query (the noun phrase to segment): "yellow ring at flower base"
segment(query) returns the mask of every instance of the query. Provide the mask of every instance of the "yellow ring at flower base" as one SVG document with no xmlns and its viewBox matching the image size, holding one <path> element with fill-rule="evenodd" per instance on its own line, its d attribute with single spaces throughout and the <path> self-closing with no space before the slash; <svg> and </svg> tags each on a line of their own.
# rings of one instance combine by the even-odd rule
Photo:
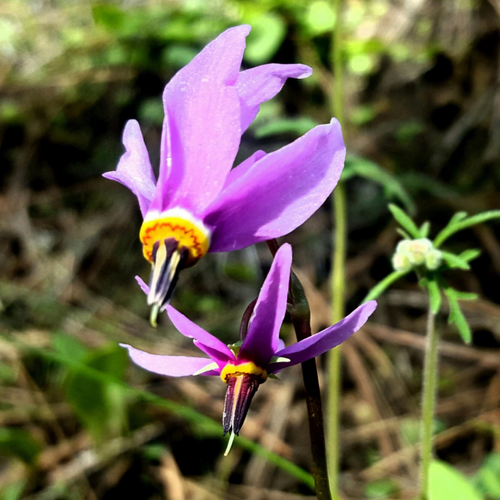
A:
<svg viewBox="0 0 500 500">
<path fill-rule="evenodd" d="M 267 379 L 267 371 L 261 368 L 254 363 L 250 361 L 239 365 L 227 364 L 223 369 L 220 376 L 223 382 L 227 383 L 228 379 L 233 376 L 238 376 L 246 374 L 261 378 L 261 383 Z"/>
<path fill-rule="evenodd" d="M 153 263 L 153 247 L 156 242 L 171 238 L 177 240 L 180 247 L 184 247 L 188 249 L 189 255 L 187 266 L 192 266 L 207 253 L 210 245 L 210 232 L 201 224 L 175 215 L 175 210 L 170 216 L 168 212 L 160 213 L 158 218 L 154 218 L 146 219 L 143 223 L 140 230 L 140 239 L 143 245 L 143 256 L 151 263 Z"/>
</svg>

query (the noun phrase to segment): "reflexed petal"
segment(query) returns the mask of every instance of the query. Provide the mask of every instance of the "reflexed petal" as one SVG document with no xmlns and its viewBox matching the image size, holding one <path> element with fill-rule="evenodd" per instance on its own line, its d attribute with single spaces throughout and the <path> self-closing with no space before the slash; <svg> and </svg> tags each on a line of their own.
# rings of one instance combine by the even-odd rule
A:
<svg viewBox="0 0 500 500">
<path fill-rule="evenodd" d="M 166 210 L 170 204 L 175 192 L 181 184 L 184 172 L 182 166 L 184 163 L 182 146 L 178 131 L 166 108 L 164 110 L 165 114 L 163 122 L 161 142 L 160 161 L 158 184 L 161 188 L 156 191 L 155 196 L 151 204 L 150 208 L 159 212 Z"/>
<path fill-rule="evenodd" d="M 341 321 L 330 327 L 310 337 L 277 352 L 276 356 L 288 358 L 291 362 L 271 364 L 268 368 L 268 373 L 275 373 L 289 366 L 304 362 L 304 361 L 318 356 L 340 344 L 362 327 L 369 317 L 377 307 L 376 301 L 371 301 L 362 305 Z"/>
<path fill-rule="evenodd" d="M 289 287 L 290 271 L 292 260 L 292 250 L 290 244 L 284 244 L 279 249 L 259 294 L 250 322 L 247 335 L 244 340 L 238 355 L 238 359 L 245 359 L 254 362 L 257 366 L 265 368 L 278 349 L 279 343 L 279 332 L 286 312 L 287 296 Z"/>
<path fill-rule="evenodd" d="M 239 179 L 241 176 L 246 174 L 251 167 L 259 160 L 267 154 L 263 151 L 259 150 L 254 153 L 248 158 L 242 162 L 235 168 L 232 169 L 228 174 L 225 182 L 224 189 L 232 183 Z"/>
<path fill-rule="evenodd" d="M 123 141 L 126 151 L 122 156 L 117 167 L 116 171 L 104 173 L 103 177 L 120 182 L 133 192 L 138 199 L 142 215 L 145 216 L 155 193 L 155 179 L 150 162 L 149 157 L 139 125 L 136 120 L 129 120 L 125 127 L 123 135 Z"/>
<path fill-rule="evenodd" d="M 176 377 L 193 375 L 194 374 L 212 363 L 211 359 L 207 358 L 178 356 L 158 355 L 152 354 L 136 349 L 129 345 L 123 344 L 119 344 L 128 350 L 130 357 L 135 364 L 151 372 L 163 375 Z M 214 374 L 218 374 L 217 371 L 212 370 L 202 375 Z"/>
<path fill-rule="evenodd" d="M 295 78 L 300 79 L 308 77 L 312 74 L 312 69 L 306 65 L 298 64 L 268 64 L 255 67 L 242 72 L 238 75 L 237 88 L 241 104 L 241 133 L 243 133 L 254 119 L 259 111 L 260 104 L 273 98 L 281 89 L 288 78 Z"/>
<path fill-rule="evenodd" d="M 204 220 L 205 224 L 214 228 L 210 250 L 212 252 L 230 251 L 242 248 L 258 242 L 282 236 L 292 231 L 310 217 L 323 203 L 330 194 L 337 183 L 344 165 L 345 151 L 340 125 L 334 118 L 329 125 L 319 125 L 291 144 L 265 156 L 255 163 L 246 173 L 230 184 L 206 210 Z"/>
<path fill-rule="evenodd" d="M 182 172 L 182 177 L 173 197 L 169 202 L 169 206 L 180 206 L 198 212 L 215 198 L 223 186 L 226 176 L 233 164 L 240 143 L 240 109 L 239 98 L 235 87 L 245 46 L 245 38 L 250 30 L 250 26 L 240 26 L 227 30 L 207 46 L 186 66 L 175 75 L 166 87 L 163 96 L 165 112 L 168 113 L 171 130 L 178 134 L 182 147 L 182 164 L 174 164 L 171 171 Z"/>
<path fill-rule="evenodd" d="M 179 332 L 185 336 L 196 340 L 205 346 L 206 346 L 217 351 L 229 361 L 234 359 L 234 356 L 231 350 L 221 341 L 191 321 L 171 306 L 167 306 L 166 310 L 170 319 Z"/>
<path fill-rule="evenodd" d="M 149 294 L 149 287 L 139 276 L 135 276 L 136 281 L 139 285 L 144 293 L 147 295 Z"/>
<path fill-rule="evenodd" d="M 194 340 L 194 345 L 199 349 L 209 356 L 218 366 L 221 371 L 228 362 L 228 356 L 224 353 L 222 353 L 216 349 L 208 346 L 197 340 Z M 234 355 L 230 357 L 234 361 Z"/>
</svg>

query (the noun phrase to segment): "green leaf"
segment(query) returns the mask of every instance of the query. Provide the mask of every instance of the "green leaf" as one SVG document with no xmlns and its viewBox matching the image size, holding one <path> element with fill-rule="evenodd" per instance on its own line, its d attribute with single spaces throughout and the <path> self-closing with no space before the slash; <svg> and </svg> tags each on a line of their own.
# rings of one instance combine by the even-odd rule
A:
<svg viewBox="0 0 500 500">
<path fill-rule="evenodd" d="M 20 500 L 27 485 L 27 481 L 23 480 L 15 482 L 5 485 L 4 485 L 3 489 L 0 493 L 0 500 Z"/>
<path fill-rule="evenodd" d="M 429 500 L 483 500 L 481 496 L 466 478 L 451 466 L 439 461 L 432 461 L 429 468 L 429 487 L 428 496 Z"/>
<path fill-rule="evenodd" d="M 399 487 L 397 483 L 390 479 L 382 479 L 370 482 L 365 488 L 365 496 L 370 499 L 384 499 L 391 495 L 395 494 L 399 491 Z"/>
<path fill-rule="evenodd" d="M 304 20 L 307 28 L 311 36 L 316 36 L 329 31 L 333 30 L 336 22 L 336 14 L 329 2 L 322 0 L 317 0 L 310 3 L 307 13 Z"/>
<path fill-rule="evenodd" d="M 296 118 L 289 118 L 279 119 L 255 128 L 255 137 L 259 139 L 275 135 L 284 134 L 292 134 L 298 137 L 306 133 L 318 124 L 315 120 L 307 117 L 300 117 Z"/>
<path fill-rule="evenodd" d="M 479 491 L 485 494 L 490 498 L 497 500 L 500 500 L 500 453 L 491 453 L 485 460 L 483 464 L 477 473 L 475 479 L 475 484 Z"/>
<path fill-rule="evenodd" d="M 102 3 L 100 4 L 96 4 L 92 6 L 92 15 L 94 22 L 111 32 L 119 32 L 122 26 L 125 16 L 118 6 L 108 3 Z"/>
<path fill-rule="evenodd" d="M 477 249 L 468 249 L 464 251 L 458 256 L 464 261 L 469 262 L 475 259 L 481 254 L 481 250 Z"/>
<path fill-rule="evenodd" d="M 341 179 L 345 181 L 351 177 L 358 176 L 366 178 L 380 184 L 383 188 L 387 197 L 397 199 L 403 203 L 409 212 L 414 212 L 415 208 L 414 202 L 400 182 L 392 175 L 373 162 L 365 158 L 356 155 L 348 154 L 346 158 L 345 167 L 342 173 Z"/>
<path fill-rule="evenodd" d="M 392 284 L 410 272 L 410 270 L 405 271 L 395 271 L 390 274 L 374 287 L 372 289 L 365 298 L 362 303 L 365 303 L 371 300 L 375 299 L 379 296 Z"/>
<path fill-rule="evenodd" d="M 71 369 L 68 373 L 64 382 L 65 393 L 77 416 L 97 443 L 101 442 L 105 437 L 119 435 L 125 426 L 127 400 L 122 390 L 115 385 L 89 378 L 85 371 L 78 369 Z M 119 379 L 123 378 L 128 361 L 126 351 L 118 346 L 106 347 L 91 353 L 82 361 L 85 365 Z"/>
<path fill-rule="evenodd" d="M 420 238 L 427 238 L 429 234 L 430 230 L 430 223 L 429 221 L 425 221 L 421 226 L 419 230 L 420 232 Z"/>
<path fill-rule="evenodd" d="M 463 215 L 456 219 L 456 215 L 452 218 L 448 224 L 436 237 L 434 241 L 434 245 L 436 248 L 441 245 L 444 241 L 457 232 L 470 227 L 474 225 L 495 219 L 500 219 L 500 210 L 493 210 L 491 211 L 487 211 L 468 218 L 463 218 Z M 459 214 L 465 213 L 463 211 Z"/>
<path fill-rule="evenodd" d="M 22 429 L 15 429 L 3 427 L 4 428 L 0 428 L 0 454 L 16 457 L 29 465 L 33 465 L 42 448 L 41 444 L 36 439 L 32 437 L 30 433 Z"/>
<path fill-rule="evenodd" d="M 431 279 L 427 279 L 426 286 L 428 290 L 429 294 L 430 306 L 433 314 L 437 314 L 439 312 L 441 305 L 441 293 L 440 288 L 438 284 L 435 280 Z"/>
<path fill-rule="evenodd" d="M 270 12 L 270 13 L 261 14 L 250 20 L 252 27 L 252 31 L 247 40 L 247 46 L 245 52 L 245 60 L 254 65 L 265 63 L 271 59 L 280 47 L 286 35 L 286 28 L 282 19 L 278 14 Z"/>
<path fill-rule="evenodd" d="M 349 70 L 353 73 L 357 75 L 366 75 L 372 71 L 375 65 L 376 60 L 374 54 L 361 53 L 351 55 L 348 60 L 348 64 Z"/>
<path fill-rule="evenodd" d="M 442 259 L 447 263 L 450 268 L 457 268 L 469 271 L 470 267 L 466 260 L 454 254 L 445 251 L 441 251 Z"/>
<path fill-rule="evenodd" d="M 450 220 L 450 223 L 454 224 L 460 222 L 468 217 L 468 213 L 464 211 L 460 211 L 455 213 Z"/>
<path fill-rule="evenodd" d="M 448 320 L 449 324 L 455 324 L 458 330 L 460 335 L 465 343 L 470 343 L 472 339 L 471 329 L 467 321 L 460 308 L 458 301 L 457 292 L 451 288 L 445 288 L 444 291 L 448 298 L 450 307 L 450 312 Z"/>
<path fill-rule="evenodd" d="M 410 219 L 406 213 L 394 204 L 389 204 L 389 208 L 393 216 L 396 220 L 402 227 L 405 230 L 409 233 L 412 238 L 416 239 L 420 239 L 420 232 L 414 222 Z"/>
<path fill-rule="evenodd" d="M 61 332 L 57 332 L 52 335 L 51 339 L 51 343 L 55 351 L 61 355 L 65 357 L 71 358 L 76 361 L 80 361 L 90 353 L 89 349 L 76 338 Z"/>
</svg>

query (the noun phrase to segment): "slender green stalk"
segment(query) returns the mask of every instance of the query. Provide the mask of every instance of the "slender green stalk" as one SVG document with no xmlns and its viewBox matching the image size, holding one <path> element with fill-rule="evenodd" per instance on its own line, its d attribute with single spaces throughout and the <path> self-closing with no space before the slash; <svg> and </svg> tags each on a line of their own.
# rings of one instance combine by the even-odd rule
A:
<svg viewBox="0 0 500 500">
<path fill-rule="evenodd" d="M 339 442 L 340 428 L 340 404 L 341 382 L 341 350 L 340 346 L 329 352 L 329 373 L 328 396 L 327 429 L 328 444 L 327 449 L 329 473 L 332 497 L 339 498 L 339 490 L 340 450 Z M 346 241 L 347 237 L 346 224 L 346 213 L 345 190 L 343 185 L 338 185 L 334 195 L 335 239 L 333 263 L 332 292 L 332 318 L 334 323 L 341 320 L 344 315 L 345 260 L 346 256 Z"/>
<path fill-rule="evenodd" d="M 339 499 L 339 486 L 340 452 L 339 439 L 340 409 L 341 375 L 341 348 L 337 347 L 329 353 L 329 371 L 327 429 L 328 444 L 327 449 L 329 476 L 332 498 Z M 344 302 L 345 270 L 347 235 L 346 196 L 343 184 L 339 182 L 335 190 L 333 197 L 335 227 L 334 232 L 334 246 L 332 288 L 332 317 L 334 323 L 340 321 L 344 315 Z M 333 8 L 336 14 L 337 21 L 332 38 L 332 63 L 334 75 L 332 102 L 333 115 L 343 124 L 343 88 L 342 41 L 341 0 L 333 0 Z"/>
<path fill-rule="evenodd" d="M 421 500 L 427 500 L 427 496 L 429 477 L 429 466 L 432 459 L 433 447 L 433 423 L 434 419 L 436 395 L 438 375 L 438 350 L 439 334 L 435 324 L 435 315 L 429 300 L 429 308 L 427 320 L 427 336 L 424 365 L 424 383 L 422 399 L 422 416 L 421 439 L 421 491 L 420 496 Z"/>
</svg>

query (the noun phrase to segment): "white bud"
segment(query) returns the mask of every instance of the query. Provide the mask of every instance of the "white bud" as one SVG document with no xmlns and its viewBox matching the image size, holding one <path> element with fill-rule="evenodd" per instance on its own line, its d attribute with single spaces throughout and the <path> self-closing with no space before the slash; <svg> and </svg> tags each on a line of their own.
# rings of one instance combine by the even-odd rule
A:
<svg viewBox="0 0 500 500">
<path fill-rule="evenodd" d="M 417 266 L 421 265 L 425 263 L 426 256 L 429 252 L 433 250 L 433 245 L 431 241 L 426 238 L 419 239 L 410 241 L 410 244 L 408 250 L 408 256 L 410 261 L 413 265 Z"/>
<path fill-rule="evenodd" d="M 408 257 L 408 256 L 403 253 L 395 253 L 393 256 L 392 261 L 393 267 L 395 271 L 409 271 L 412 267 L 412 265 Z"/>
<path fill-rule="evenodd" d="M 440 265 L 442 261 L 442 252 L 436 249 L 433 249 L 427 253 L 425 257 L 425 264 L 428 270 L 436 270 Z"/>
</svg>

